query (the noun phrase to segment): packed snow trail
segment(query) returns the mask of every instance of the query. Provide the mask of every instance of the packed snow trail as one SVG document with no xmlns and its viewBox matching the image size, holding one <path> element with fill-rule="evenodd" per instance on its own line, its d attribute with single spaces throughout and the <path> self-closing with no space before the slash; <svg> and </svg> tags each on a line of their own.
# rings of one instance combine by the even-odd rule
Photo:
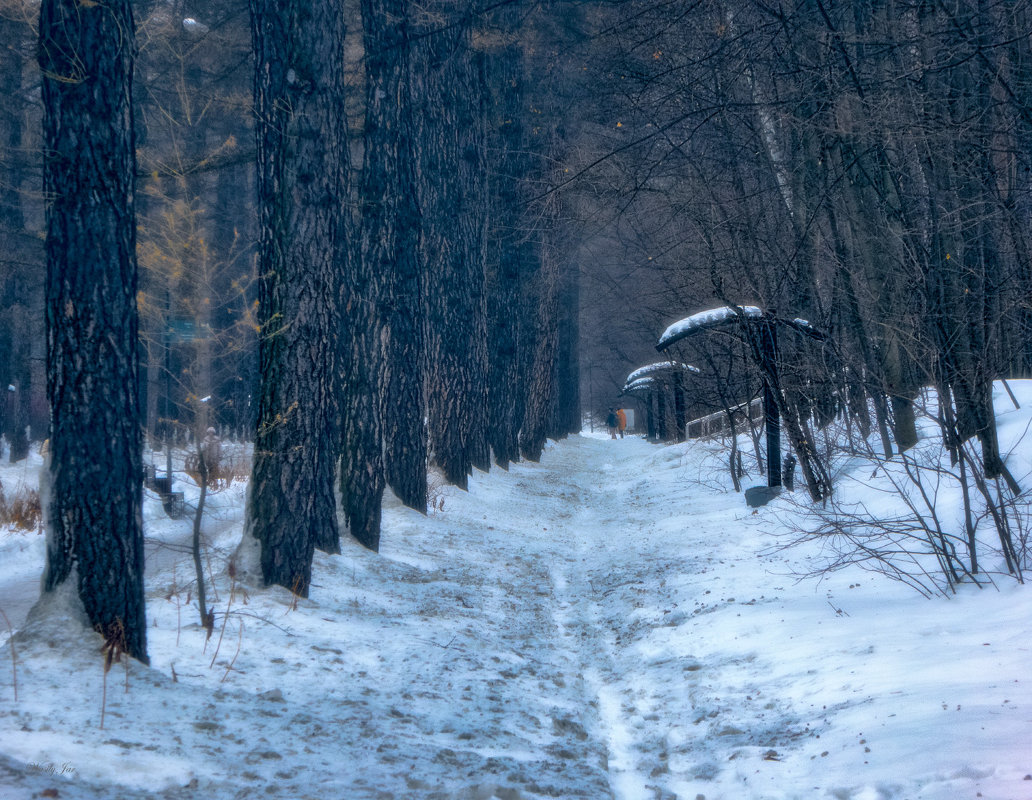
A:
<svg viewBox="0 0 1032 800">
<path fill-rule="evenodd" d="M 969 598 L 978 626 L 951 625 L 940 607 L 853 575 L 800 590 L 787 579 L 789 556 L 767 546 L 780 509 L 754 513 L 723 482 L 723 457 L 710 459 L 700 443 L 660 448 L 640 440 L 579 436 L 548 447 L 541 462 L 473 476 L 468 494 L 449 486 L 433 490 L 434 510 L 425 517 L 388 500 L 380 555 L 347 542 L 342 556 L 316 555 L 311 598 L 298 601 L 284 590 L 231 586 L 224 559 L 239 539 L 243 487 L 210 496 L 209 552 L 218 575 L 208 597 L 219 616 L 210 642 L 194 620 L 187 541 L 191 522 L 167 520 L 153 497 L 145 505 L 148 537 L 167 544 L 147 567 L 150 668 L 137 664 L 108 674 L 104 728 L 99 727 L 105 673 L 94 633 L 78 633 L 58 609 L 16 639 L 19 701 L 13 702 L 0 661 L 0 799 L 58 796 L 66 800 L 265 797 L 295 800 L 799 800 L 822 797 L 856 800 L 1031 800 L 1032 766 L 1024 761 L 1032 698 L 1025 687 L 1028 604 L 986 593 Z M 21 540 L 26 553 L 43 548 L 38 536 Z M 999 737 L 989 745 L 977 739 L 988 727 Z M 910 627 L 897 624 L 901 607 Z"/>
<path fill-rule="evenodd" d="M 108 693 L 106 735 L 94 741 L 48 732 L 51 752 L 74 753 L 79 746 L 101 759 L 104 741 L 116 742 L 145 769 L 138 786 L 122 774 L 122 796 L 191 796 L 197 786 L 209 797 L 232 796 L 260 786 L 267 796 L 338 798 L 548 797 L 634 800 L 655 797 L 657 789 L 640 764 L 640 734 L 628 727 L 622 707 L 632 692 L 615 682 L 620 636 L 626 621 L 606 617 L 640 582 L 636 573 L 657 566 L 639 559 L 640 543 L 655 511 L 633 497 L 629 486 L 642 478 L 622 473 L 620 461 L 654 451 L 640 439 L 606 440 L 578 436 L 547 451 L 543 462 L 475 476 L 468 494 L 447 486 L 436 491 L 437 510 L 427 518 L 395 505 L 385 509 L 383 552 L 377 556 L 352 546 L 340 557 L 317 556 L 311 598 L 296 607 L 280 589 L 252 592 L 246 608 L 238 598 L 214 669 L 208 667 L 215 640 L 205 647 L 184 596 L 190 571 L 187 553 L 175 564 L 175 536 L 148 571 L 151 670 L 133 665 L 129 694 Z M 60 796 L 101 794 L 101 771 L 80 754 Z M 79 697 L 54 698 L 42 706 L 95 726 L 96 686 Z M 26 651 L 22 691 L 35 680 L 46 683 L 47 663 Z M 147 732 L 168 731 L 160 768 L 146 752 Z M 7 750 L 28 754 L 38 742 L 15 736 L 0 740 Z M 224 552 L 237 532 L 218 519 L 213 527 L 229 539 L 211 545 Z M 86 658 L 75 669 L 98 679 L 99 667 Z M 221 613 L 227 606 L 225 579 L 215 606 Z M 174 776 L 187 769 L 181 787 Z"/>
</svg>

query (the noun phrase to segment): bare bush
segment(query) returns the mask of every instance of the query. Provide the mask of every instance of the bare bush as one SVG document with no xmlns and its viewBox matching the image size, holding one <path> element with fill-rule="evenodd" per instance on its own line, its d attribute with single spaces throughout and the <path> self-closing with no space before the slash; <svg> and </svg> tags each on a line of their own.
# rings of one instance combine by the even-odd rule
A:
<svg viewBox="0 0 1032 800">
<path fill-rule="evenodd" d="M 889 460 L 882 459 L 868 443 L 847 437 L 832 453 L 840 489 L 824 507 L 799 507 L 805 525 L 795 535 L 775 546 L 781 549 L 819 540 L 821 548 L 816 564 L 804 576 L 811 577 L 855 565 L 896 579 L 927 596 L 953 594 L 961 584 L 990 586 L 1005 575 L 1022 583 L 1030 562 L 1029 534 L 1032 518 L 1025 494 L 1015 494 L 1005 482 L 987 477 L 973 441 L 948 449 L 941 437 L 933 436 Z"/>
<path fill-rule="evenodd" d="M 207 492 L 216 493 L 228 489 L 234 482 L 243 483 L 249 479 L 252 459 L 248 453 L 242 451 L 227 453 L 210 467 L 207 482 Z M 199 487 L 202 483 L 198 454 L 188 454 L 184 462 L 184 470 Z"/>
<path fill-rule="evenodd" d="M 2 482 L 0 482 L 0 524 L 28 531 L 34 531 L 42 532 L 42 515 L 40 498 L 38 490 L 22 486 L 16 489 L 11 497 L 7 497 Z"/>
</svg>

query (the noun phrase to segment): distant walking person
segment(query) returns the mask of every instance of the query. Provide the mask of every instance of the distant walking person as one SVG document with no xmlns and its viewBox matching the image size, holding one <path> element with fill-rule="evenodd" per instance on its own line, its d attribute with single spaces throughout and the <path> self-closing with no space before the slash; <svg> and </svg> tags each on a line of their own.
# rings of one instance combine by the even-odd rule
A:
<svg viewBox="0 0 1032 800">
<path fill-rule="evenodd" d="M 620 408 L 616 410 L 616 414 L 618 422 L 618 429 L 620 438 L 624 438 L 624 433 L 627 426 L 627 418 L 624 409 Z"/>
<path fill-rule="evenodd" d="M 607 419 L 607 425 L 611 438 L 615 440 L 617 437 L 617 433 L 619 422 L 619 420 L 614 408 L 610 407 Z"/>
</svg>

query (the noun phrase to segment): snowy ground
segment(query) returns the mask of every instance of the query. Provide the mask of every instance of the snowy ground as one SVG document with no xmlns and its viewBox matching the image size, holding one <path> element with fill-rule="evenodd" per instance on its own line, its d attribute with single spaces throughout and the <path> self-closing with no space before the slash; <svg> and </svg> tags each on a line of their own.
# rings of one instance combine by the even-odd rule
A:
<svg viewBox="0 0 1032 800">
<path fill-rule="evenodd" d="M 93 633 L 70 634 L 58 611 L 16 637 L 18 700 L 14 701 L 7 636 L 0 638 L 0 798 L 317 798 L 327 800 L 407 798 L 618 798 L 622 800 L 835 798 L 839 800 L 1029 800 L 1032 796 L 1032 593 L 1013 583 L 929 600 L 878 575 L 849 569 L 816 582 L 793 579 L 821 556 L 816 550 L 772 548 L 797 513 L 785 497 L 754 514 L 727 485 L 709 448 L 697 443 L 667 447 L 584 435 L 548 448 L 541 463 L 474 476 L 469 494 L 445 488 L 442 507 L 427 518 L 388 503 L 380 556 L 347 545 L 341 557 L 317 556 L 311 599 L 297 602 L 284 590 L 231 589 L 223 563 L 240 536 L 242 486 L 213 496 L 208 532 L 217 585 L 215 636 L 206 644 L 190 601 L 189 520 L 168 521 L 155 497 L 147 499 L 150 666 L 110 672 L 102 730 L 103 663 Z M 18 628 L 36 595 L 43 555 L 42 536 L 0 531 L 0 605 Z M 4 486 L 34 482 L 38 463 L 0 470 Z M 1022 412 L 1010 411 L 1011 430 L 1028 424 L 1032 387 L 1024 385 Z"/>
</svg>

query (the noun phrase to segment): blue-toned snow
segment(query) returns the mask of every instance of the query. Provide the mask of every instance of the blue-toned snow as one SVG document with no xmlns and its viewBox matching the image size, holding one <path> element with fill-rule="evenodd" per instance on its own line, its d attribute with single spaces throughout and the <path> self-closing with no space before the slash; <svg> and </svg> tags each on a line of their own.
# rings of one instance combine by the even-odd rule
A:
<svg viewBox="0 0 1032 800">
<path fill-rule="evenodd" d="M 296 601 L 284 590 L 231 586 L 224 565 L 241 534 L 243 485 L 212 495 L 206 533 L 218 627 L 208 643 L 194 619 L 188 520 L 168 520 L 152 494 L 146 499 L 150 668 L 136 663 L 109 672 L 104 727 L 101 731 L 102 660 L 96 635 L 73 628 L 57 611 L 16 638 L 18 701 L 14 701 L 8 637 L 0 638 L 0 798 L 316 798 L 326 800 L 577 798 L 635 800 L 812 800 L 1029 800 L 1032 792 L 1032 592 L 997 574 L 997 587 L 929 599 L 887 578 L 852 567 L 812 581 L 794 577 L 822 564 L 828 553 L 813 543 L 779 550 L 801 525 L 807 504 L 801 490 L 754 512 L 731 489 L 721 442 L 655 446 L 635 437 L 614 441 L 604 434 L 578 436 L 548 447 L 541 462 L 473 476 L 468 494 L 449 487 L 434 489 L 435 510 L 426 518 L 389 501 L 380 556 L 346 542 L 342 556 L 316 555 L 311 599 Z M 0 606 L 21 627 L 43 563 L 43 536 L 6 530 L 0 534 Z M 1032 384 L 1014 382 L 1022 410 L 999 395 L 1001 438 L 1018 481 L 1032 487 Z M 837 477 L 843 502 L 889 503 L 863 459 L 842 465 Z M 0 467 L 4 490 L 36 484 L 37 455 L 29 464 Z M 953 513 L 957 494 L 942 484 L 936 501 L 946 518 Z M 1000 570 L 986 550 L 985 568 Z"/>
</svg>

